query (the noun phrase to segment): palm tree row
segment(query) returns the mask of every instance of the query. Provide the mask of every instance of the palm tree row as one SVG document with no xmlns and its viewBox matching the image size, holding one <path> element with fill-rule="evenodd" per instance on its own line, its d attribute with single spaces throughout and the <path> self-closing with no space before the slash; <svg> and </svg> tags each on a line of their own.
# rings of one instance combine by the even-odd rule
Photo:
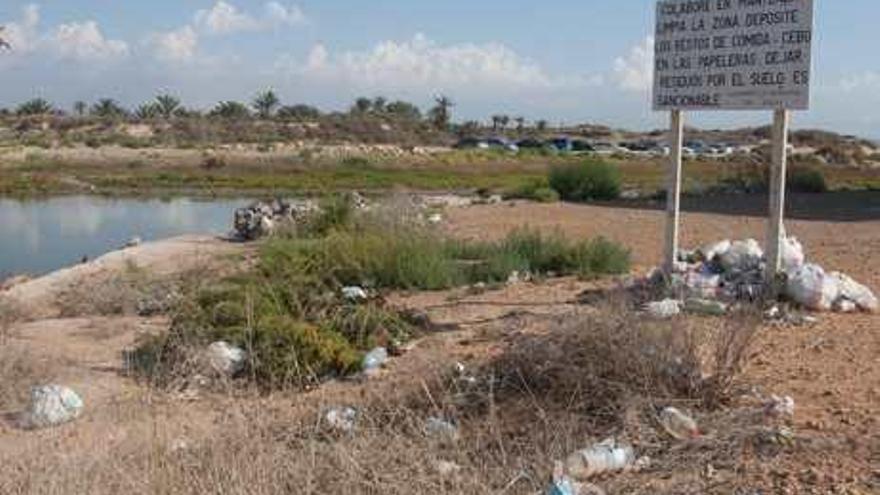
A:
<svg viewBox="0 0 880 495">
<path fill-rule="evenodd" d="M 272 89 L 257 93 L 249 106 L 237 101 L 221 101 L 206 113 L 207 117 L 235 120 L 254 118 L 265 120 L 276 118 L 284 120 L 313 120 L 321 117 L 322 111 L 312 106 L 300 104 L 288 106 L 282 106 L 281 100 Z M 73 104 L 73 115 L 80 117 L 90 116 L 106 119 L 119 119 L 132 117 L 139 120 L 157 120 L 201 116 L 201 112 L 190 110 L 184 107 L 180 99 L 169 94 L 162 94 L 151 100 L 140 105 L 130 112 L 113 99 L 105 98 L 90 106 L 86 102 L 78 101 Z M 412 121 L 422 121 L 422 113 L 418 106 L 402 100 L 389 102 L 385 97 L 368 98 L 356 99 L 348 114 L 354 116 L 381 116 Z M 427 114 L 428 121 L 440 129 L 447 129 L 451 121 L 451 110 L 454 105 L 447 96 L 438 96 L 435 100 L 435 105 Z M 65 113 L 43 98 L 35 98 L 19 105 L 15 111 L 18 116 L 61 115 Z"/>
</svg>

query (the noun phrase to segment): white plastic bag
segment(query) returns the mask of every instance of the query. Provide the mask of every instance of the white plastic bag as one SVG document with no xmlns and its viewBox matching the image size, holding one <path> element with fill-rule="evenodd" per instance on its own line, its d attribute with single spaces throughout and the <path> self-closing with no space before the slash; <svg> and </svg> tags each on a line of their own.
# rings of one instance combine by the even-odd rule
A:
<svg viewBox="0 0 880 495">
<path fill-rule="evenodd" d="M 659 319 L 666 319 L 671 318 L 680 314 L 682 309 L 682 302 L 674 299 L 668 299 L 661 301 L 648 303 L 645 307 L 645 310 L 651 317 Z"/>
<path fill-rule="evenodd" d="M 782 266 L 785 273 L 790 274 L 798 271 L 805 264 L 805 256 L 802 244 L 794 237 L 786 237 L 782 243 L 781 255 L 782 261 Z"/>
<path fill-rule="evenodd" d="M 760 267 L 764 254 L 758 242 L 753 239 L 748 239 L 744 241 L 737 241 L 733 242 L 729 249 L 720 256 L 721 263 L 726 271 L 748 271 Z"/>
<path fill-rule="evenodd" d="M 880 308 L 880 303 L 872 291 L 865 286 L 857 282 L 845 274 L 838 272 L 833 272 L 829 276 L 836 281 L 840 292 L 839 296 L 856 304 L 860 310 L 871 312 L 877 312 Z"/>
<path fill-rule="evenodd" d="M 47 385 L 33 388 L 31 392 L 31 400 L 28 410 L 22 415 L 22 426 L 31 429 L 43 428 L 60 425 L 74 420 L 79 417 L 84 406 L 82 399 L 70 388 L 58 385 Z"/>
<path fill-rule="evenodd" d="M 716 257 L 725 255 L 730 249 L 733 243 L 729 240 L 722 240 L 722 241 L 710 244 L 700 249 L 700 251 L 705 261 L 713 261 Z"/>
<path fill-rule="evenodd" d="M 805 264 L 798 270 L 790 274 L 788 280 L 786 288 L 786 295 L 795 302 L 809 309 L 821 311 L 828 311 L 832 309 L 834 303 L 838 298 L 840 294 L 838 279 L 828 275 L 820 266 L 813 264 Z"/>
<path fill-rule="evenodd" d="M 233 346 L 226 342 L 222 341 L 218 341 L 213 343 L 208 347 L 207 352 L 208 360 L 214 371 L 225 376 L 232 376 L 238 373 L 244 369 L 246 362 L 246 353 L 243 349 Z"/>
</svg>

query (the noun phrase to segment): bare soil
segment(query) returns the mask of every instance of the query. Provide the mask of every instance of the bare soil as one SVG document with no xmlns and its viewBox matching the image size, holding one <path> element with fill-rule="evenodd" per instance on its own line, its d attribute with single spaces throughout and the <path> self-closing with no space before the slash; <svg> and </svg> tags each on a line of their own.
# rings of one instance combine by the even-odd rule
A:
<svg viewBox="0 0 880 495">
<path fill-rule="evenodd" d="M 307 473 L 301 483 L 284 484 L 271 473 L 252 472 L 267 461 L 281 469 L 280 455 L 307 455 L 264 448 L 242 462 L 238 476 L 214 473 L 207 464 L 168 466 L 164 454 L 186 444 L 210 444 L 236 428 L 247 431 L 268 420 L 277 433 L 329 406 L 404 398 L 457 361 L 477 365 L 501 354 L 515 335 L 547 331 L 586 308 L 574 302 L 583 290 L 613 286 L 614 280 L 591 282 L 563 279 L 518 284 L 480 293 L 463 290 L 435 293 L 399 294 L 390 299 L 398 305 L 425 310 L 444 331 L 413 342 L 411 350 L 393 361 L 380 375 L 365 382 L 334 381 L 308 393 L 228 395 L 156 392 L 125 376 L 120 355 L 143 333 L 160 331 L 168 325 L 162 318 L 92 315 L 62 319 L 56 303 L 60 288 L 75 286 L 84 279 L 98 282 L 110 272 L 124 270 L 129 258 L 142 268 L 170 274 L 187 270 L 208 258 L 245 253 L 243 247 L 205 238 L 190 238 L 137 248 L 21 285 L 2 295 L 28 308 L 26 321 L 14 322 L 4 333 L 3 352 L 27 353 L 51 369 L 51 378 L 81 391 L 86 403 L 86 415 L 72 425 L 36 432 L 20 431 L 10 422 L 0 428 L 0 465 L 7 466 L 0 484 L 1 493 L 198 493 L 222 491 L 226 493 L 323 493 L 319 481 Z M 880 493 L 880 315 L 821 315 L 814 327 L 764 327 L 743 380 L 756 395 L 791 395 L 798 404 L 793 427 L 799 438 L 797 446 L 769 458 L 743 451 L 730 452 L 729 463 L 668 465 L 597 482 L 612 493 Z M 570 236 L 606 236 L 632 248 L 636 274 L 646 272 L 660 260 L 664 217 L 661 211 L 561 204 L 546 205 L 519 203 L 448 210 L 448 230 L 454 235 L 479 239 L 498 238 L 519 225 L 561 231 Z M 829 269 L 844 271 L 874 289 L 880 289 L 880 220 L 849 222 L 793 220 L 787 230 L 806 245 L 808 259 Z M 686 213 L 683 220 L 683 244 L 692 247 L 723 238 L 763 237 L 764 223 L 760 218 L 708 213 Z M 406 483 L 395 485 L 387 493 L 481 493 L 475 486 L 463 481 L 407 491 Z M 738 424 L 720 414 L 701 418 L 722 437 Z M 382 478 L 352 483 L 352 492 L 376 493 L 391 482 Z M 373 476 L 368 459 L 354 459 L 338 451 L 338 461 L 356 466 L 346 476 L 363 469 L 363 476 Z M 168 481 L 185 471 L 204 486 L 180 486 Z M 533 493 L 542 481 L 510 485 L 507 493 Z M 688 444 L 673 452 L 712 450 L 712 445 Z M 385 469 L 415 476 L 408 466 L 388 465 Z M 274 488 L 256 484 L 256 479 L 282 483 Z M 313 453 L 329 446 L 309 443 Z M 552 431 L 552 425 L 533 425 L 535 429 Z M 122 467 L 128 471 L 124 478 L 113 472 Z"/>
</svg>

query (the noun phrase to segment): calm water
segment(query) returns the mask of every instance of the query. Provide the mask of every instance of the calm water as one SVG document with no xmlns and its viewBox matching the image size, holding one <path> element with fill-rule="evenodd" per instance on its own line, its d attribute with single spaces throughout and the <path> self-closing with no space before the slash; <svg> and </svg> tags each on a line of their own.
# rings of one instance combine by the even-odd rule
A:
<svg viewBox="0 0 880 495">
<path fill-rule="evenodd" d="M 188 233 L 223 234 L 231 229 L 233 210 L 249 202 L 241 199 L 204 201 L 185 199 L 164 200 L 112 199 L 89 197 L 65 197 L 45 200 L 24 201 L 0 199 L 0 280 L 7 275 L 24 273 L 38 275 L 79 262 L 85 256 L 92 258 L 118 248 L 137 235 L 145 242 Z"/>
</svg>

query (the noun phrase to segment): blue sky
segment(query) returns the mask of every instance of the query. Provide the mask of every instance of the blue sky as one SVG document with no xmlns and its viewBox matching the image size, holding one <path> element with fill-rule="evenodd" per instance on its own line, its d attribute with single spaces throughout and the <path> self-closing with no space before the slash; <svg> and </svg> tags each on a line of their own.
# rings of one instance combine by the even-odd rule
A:
<svg viewBox="0 0 880 495">
<path fill-rule="evenodd" d="M 176 92 L 188 105 L 205 108 L 222 99 L 247 99 L 260 88 L 274 87 L 287 103 L 312 102 L 326 109 L 343 109 L 358 95 L 404 98 L 426 106 L 435 93 L 449 94 L 457 103 L 458 119 L 482 119 L 499 112 L 562 123 L 588 121 L 633 128 L 665 126 L 665 116 L 650 111 L 650 59 L 654 0 L 504 0 L 448 0 L 442 1 L 364 0 L 153 0 L 149 2 L 109 0 L 43 0 L 35 3 L 1 0 L 0 20 L 16 50 L 0 55 L 3 89 L 0 106 L 12 106 L 28 97 L 43 96 L 67 108 L 76 99 L 91 101 L 106 95 L 133 106 L 160 91 Z M 880 138 L 880 37 L 875 24 L 880 15 L 878 0 L 817 1 L 813 109 L 796 114 L 795 124 L 801 127 L 823 127 Z M 692 115 L 691 122 L 708 127 L 767 123 L 766 113 L 736 112 Z"/>
</svg>

